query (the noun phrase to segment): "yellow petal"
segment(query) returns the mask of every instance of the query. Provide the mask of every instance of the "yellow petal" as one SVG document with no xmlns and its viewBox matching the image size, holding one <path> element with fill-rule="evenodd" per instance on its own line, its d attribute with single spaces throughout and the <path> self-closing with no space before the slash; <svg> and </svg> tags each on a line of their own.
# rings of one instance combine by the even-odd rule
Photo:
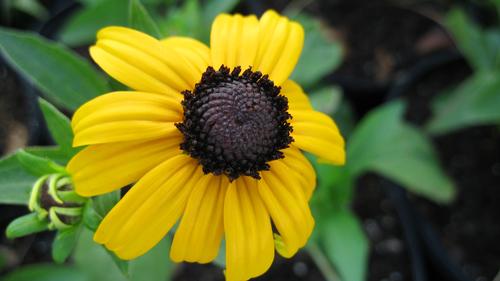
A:
<svg viewBox="0 0 500 281">
<path fill-rule="evenodd" d="M 175 123 L 182 121 L 182 108 L 178 99 L 164 95 L 134 92 L 114 92 L 96 98 L 88 102 L 78 109 L 75 114 L 72 121 L 72 125 L 75 136 L 73 142 L 74 146 L 126 141 L 156 139 L 161 138 L 178 136 L 180 133 L 175 126 Z"/>
<path fill-rule="evenodd" d="M 180 96 L 175 98 L 163 95 L 141 92 L 113 92 L 98 97 L 86 103 L 77 110 L 72 119 L 72 126 L 74 131 L 77 132 L 100 123 L 113 122 L 119 120 L 144 120 L 170 122 L 178 122 L 182 121 L 183 110 L 181 104 L 181 100 Z"/>
<path fill-rule="evenodd" d="M 160 42 L 164 45 L 174 49 L 179 53 L 188 59 L 189 62 L 201 73 L 205 72 L 208 66 L 212 64 L 210 54 L 210 49 L 206 45 L 199 41 L 188 37 L 182 37 L 175 36 L 169 37 Z"/>
<path fill-rule="evenodd" d="M 315 123 L 329 127 L 336 131 L 339 131 L 337 126 L 330 116 L 327 115 L 321 112 L 312 110 L 294 110 L 290 109 L 289 112 L 292 116 L 293 117 L 292 121 L 295 122 L 306 122 Z"/>
<path fill-rule="evenodd" d="M 337 164 L 345 164 L 345 142 L 333 120 L 328 115 L 312 110 L 289 110 L 289 113 L 292 115 L 291 124 L 293 128 L 292 135 L 294 141 L 292 145 L 316 155 L 321 159 L 330 163 Z"/>
<path fill-rule="evenodd" d="M 259 46 L 256 58 L 254 62 L 255 69 L 260 71 L 264 74 L 268 74 L 270 78 L 276 85 L 280 85 L 288 79 L 294 68 L 298 60 L 303 47 L 304 37 L 304 31 L 301 25 L 277 14 L 275 11 L 269 10 L 263 14 L 259 22 Z"/>
<path fill-rule="evenodd" d="M 284 153 L 285 158 L 277 160 L 285 164 L 296 178 L 302 188 L 307 200 L 311 198 L 313 192 L 316 186 L 316 175 L 315 171 L 313 167 L 307 158 L 303 155 L 301 151 L 294 147 L 290 147 L 281 151 Z"/>
<path fill-rule="evenodd" d="M 92 45 L 89 50 L 90 55 L 95 62 L 108 74 L 115 79 L 132 89 L 151 92 L 164 93 L 175 91 L 175 89 L 166 84 L 154 77 L 143 71 L 140 66 L 134 66 L 127 62 L 124 58 L 120 58 L 112 54 L 101 48 Z"/>
<path fill-rule="evenodd" d="M 150 141 L 137 141 L 95 145 L 88 146 L 75 155 L 69 162 L 67 166 L 67 171 L 71 174 L 75 187 L 77 193 L 83 196 L 93 196 L 109 192 L 135 182 L 148 171 L 163 161 L 169 158 L 182 153 L 179 146 L 182 140 L 181 135 L 180 137 L 169 139 L 162 139 Z"/>
<path fill-rule="evenodd" d="M 185 165 L 189 163 L 189 157 L 181 154 L 169 159 L 163 162 L 158 166 L 148 172 L 146 176 L 142 177 L 140 181 L 130 189 L 115 207 L 109 212 L 100 225 L 93 239 L 102 244 L 108 243 L 112 239 L 114 234 L 126 223 L 131 215 L 147 200 L 153 195 L 156 190 L 168 180 L 168 178 L 178 171 Z M 151 184 L 148 185 L 146 181 L 151 181 Z"/>
<path fill-rule="evenodd" d="M 99 144 L 117 142 L 139 140 L 146 140 L 177 137 L 180 133 L 173 122 L 166 122 L 126 120 L 99 124 L 84 129 L 75 133 L 73 144 L 75 146 L 79 146 L 93 144 Z"/>
<path fill-rule="evenodd" d="M 222 15 L 217 16 L 212 25 L 210 42 L 211 50 L 211 56 L 214 68 L 217 69 L 222 65 L 232 68 L 239 65 L 244 70 L 253 64 L 258 46 L 259 26 L 257 18 L 253 15 L 249 16 L 220 14 Z"/>
<path fill-rule="evenodd" d="M 224 208 L 224 224 L 226 239 L 226 279 L 229 281 L 235 281 L 246 280 L 263 274 L 270 266 L 274 258 L 274 248 L 271 224 L 268 212 L 267 212 L 257 189 L 257 180 L 246 177 L 241 177 L 231 183 L 227 191 Z"/>
<path fill-rule="evenodd" d="M 211 262 L 217 255 L 224 231 L 223 218 L 224 200 L 228 184 L 227 176 L 215 176 L 208 174 L 203 177 L 194 188 L 191 194 L 179 226 L 176 231 L 172 244 L 170 255 L 173 261 L 178 262 L 186 261 L 191 262 L 206 263 Z"/>
<path fill-rule="evenodd" d="M 190 61 L 190 58 L 184 56 L 173 48 L 164 45 L 154 38 L 141 32 L 131 29 L 123 27 L 107 27 L 100 30 L 97 35 L 97 41 L 94 46 L 90 48 L 90 53 L 95 62 L 111 76 L 126 85 L 134 89 L 148 92 L 167 93 L 173 91 L 181 92 L 181 91 L 193 88 L 196 82 L 200 80 L 201 74 L 193 65 Z"/>
<path fill-rule="evenodd" d="M 314 221 L 307 203 L 307 199 L 303 190 L 293 177 L 289 177 L 292 171 L 279 160 L 270 162 L 271 167 L 270 171 L 261 172 L 262 179 L 258 183 L 258 189 L 264 203 L 278 231 L 282 238 L 284 246 L 282 245 L 279 252 L 286 257 L 291 257 L 302 247 L 306 244 L 314 226 Z"/>
<path fill-rule="evenodd" d="M 295 141 L 294 141 L 293 145 L 301 149 L 309 152 L 318 156 L 321 161 L 332 164 L 341 165 L 345 164 L 345 151 L 344 149 L 322 139 L 306 136 L 298 135 L 300 136 L 293 136 Z"/>
<path fill-rule="evenodd" d="M 334 128 L 330 126 L 325 126 L 325 125 L 313 122 L 304 122 L 296 120 L 292 121 L 293 131 L 292 135 L 295 136 L 299 135 L 308 136 L 315 137 L 313 138 L 323 139 L 337 145 L 341 147 L 345 144 L 344 143 L 343 139 L 339 132 Z"/>
<path fill-rule="evenodd" d="M 109 110 L 113 109 L 113 104 L 125 103 L 129 100 L 134 101 L 153 104 L 164 107 L 170 110 L 182 113 L 182 108 L 181 104 L 183 97 L 176 92 L 168 95 L 159 94 L 143 92 L 127 91 L 116 91 L 118 92 L 113 92 L 99 96 L 89 101 L 80 107 L 74 114 L 72 118 L 72 126 L 81 121 L 82 118 L 97 110 Z"/>
<path fill-rule="evenodd" d="M 297 83 L 292 80 L 287 80 L 281 85 L 281 89 L 280 94 L 287 97 L 288 101 L 289 109 L 292 110 L 313 110 L 311 105 L 309 99 L 301 87 Z"/>
<path fill-rule="evenodd" d="M 143 254 L 153 247 L 164 237 L 180 216 L 185 207 L 189 195 L 195 182 L 199 180 L 203 173 L 195 160 L 188 156 L 178 155 L 164 162 L 148 173 L 135 184 L 132 188 L 110 212 L 101 223 L 94 237 L 95 241 L 104 245 L 110 250 L 116 253 L 120 258 L 128 260 L 135 258 Z"/>
</svg>

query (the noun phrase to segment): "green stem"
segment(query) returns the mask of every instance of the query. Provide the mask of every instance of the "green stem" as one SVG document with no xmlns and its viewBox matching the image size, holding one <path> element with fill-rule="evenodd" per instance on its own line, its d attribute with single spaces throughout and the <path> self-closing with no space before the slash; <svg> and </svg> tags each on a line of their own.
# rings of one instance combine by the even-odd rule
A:
<svg viewBox="0 0 500 281">
<path fill-rule="evenodd" d="M 327 281 L 341 281 L 340 277 L 327 258 L 320 248 L 316 243 L 312 242 L 311 241 L 306 249 L 310 252 L 309 253 L 310 255 L 317 266 Z"/>
</svg>

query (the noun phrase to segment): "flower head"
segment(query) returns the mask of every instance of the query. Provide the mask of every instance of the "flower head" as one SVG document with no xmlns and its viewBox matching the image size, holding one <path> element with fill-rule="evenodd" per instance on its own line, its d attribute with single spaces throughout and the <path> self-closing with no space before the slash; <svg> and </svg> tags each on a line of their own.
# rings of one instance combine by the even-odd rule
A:
<svg viewBox="0 0 500 281">
<path fill-rule="evenodd" d="M 284 257 L 290 257 L 306 244 L 314 225 L 308 203 L 316 183 L 315 171 L 300 151 L 308 151 L 331 163 L 343 164 L 345 160 L 344 141 L 332 119 L 324 114 L 314 111 L 300 86 L 288 79 L 300 55 L 304 37 L 302 26 L 269 10 L 258 20 L 255 16 L 219 15 L 212 25 L 210 48 L 191 38 L 172 37 L 159 41 L 143 33 L 123 27 L 110 27 L 99 30 L 97 43 L 90 49 L 91 56 L 103 70 L 135 91 L 112 92 L 93 99 L 77 110 L 72 121 L 75 146 L 89 145 L 71 160 L 68 166 L 78 193 L 85 196 L 102 194 L 135 183 L 130 190 L 103 220 L 93 238 L 124 259 L 131 259 L 143 254 L 159 242 L 180 218 L 169 255 L 175 261 L 207 263 L 216 258 L 222 238 L 226 241 L 226 276 L 228 280 L 244 280 L 263 274 L 273 262 L 275 247 Z"/>
<path fill-rule="evenodd" d="M 31 212 L 35 212 L 40 220 L 48 220 L 48 228 L 62 230 L 70 228 L 79 223 L 86 198 L 82 198 L 75 193 L 72 186 L 70 177 L 63 173 L 47 174 L 39 178 L 34 184 L 31 192 L 28 206 Z"/>
</svg>

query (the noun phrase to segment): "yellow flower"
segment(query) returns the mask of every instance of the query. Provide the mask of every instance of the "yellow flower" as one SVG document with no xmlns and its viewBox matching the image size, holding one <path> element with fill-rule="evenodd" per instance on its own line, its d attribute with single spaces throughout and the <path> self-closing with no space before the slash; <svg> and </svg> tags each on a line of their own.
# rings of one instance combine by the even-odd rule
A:
<svg viewBox="0 0 500 281">
<path fill-rule="evenodd" d="M 90 48 L 90 54 L 97 64 L 112 77 L 134 90 L 109 93 L 93 99 L 78 109 L 72 119 L 75 146 L 88 145 L 67 164 L 78 193 L 84 196 L 96 196 L 136 183 L 103 220 L 93 238 L 123 259 L 135 259 L 155 246 L 180 219 L 172 244 L 170 255 L 173 261 L 208 263 L 216 257 L 223 238 L 226 244 L 226 279 L 231 280 L 244 280 L 263 274 L 273 262 L 275 247 L 282 256 L 290 257 L 306 244 L 314 225 L 308 203 L 316 183 L 315 171 L 300 151 L 308 151 L 331 163 L 343 164 L 345 160 L 344 141 L 331 117 L 314 110 L 300 86 L 288 79 L 301 53 L 305 33 L 300 25 L 269 10 L 258 20 L 255 16 L 219 15 L 212 25 L 210 47 L 190 38 L 172 37 L 159 41 L 143 33 L 123 27 L 108 27 L 99 31 L 96 44 Z"/>
</svg>

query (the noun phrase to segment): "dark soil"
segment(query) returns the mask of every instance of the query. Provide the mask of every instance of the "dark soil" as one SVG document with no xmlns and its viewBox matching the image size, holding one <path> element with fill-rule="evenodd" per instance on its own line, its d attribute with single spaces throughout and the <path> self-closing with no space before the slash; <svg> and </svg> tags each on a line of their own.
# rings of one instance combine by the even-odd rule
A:
<svg viewBox="0 0 500 281">
<path fill-rule="evenodd" d="M 498 219 L 500 212 L 500 155 L 500 129 L 496 126 L 483 126 L 463 130 L 435 139 L 441 160 L 447 172 L 455 180 L 458 190 L 458 198 L 449 206 L 440 206 L 419 198 L 413 198 L 419 209 L 438 231 L 447 250 L 453 260 L 459 264 L 463 272 L 474 280 L 491 280 L 499 273 L 500 259 L 500 245 L 498 241 L 500 234 L 500 225 Z"/>
<path fill-rule="evenodd" d="M 300 251 L 296 256 L 289 260 L 280 257 L 276 255 L 275 260 L 271 268 L 264 275 L 251 280 L 260 281 L 290 281 L 313 280 L 320 281 L 324 279 L 321 273 L 308 255 L 304 251 Z M 212 264 L 208 265 L 186 264 L 182 264 L 178 269 L 174 277 L 173 281 L 190 281 L 194 280 L 199 281 L 221 281 L 225 279 L 221 268 Z"/>
<path fill-rule="evenodd" d="M 331 1 L 319 1 L 319 4 L 312 6 L 311 11 L 318 14 L 335 28 L 337 36 L 343 39 L 346 55 L 342 64 L 338 70 L 329 77 L 328 82 L 341 85 L 346 94 L 346 98 L 355 104 L 358 114 L 362 115 L 382 102 L 389 89 L 395 80 L 420 61 L 422 57 L 434 52 L 447 48 L 452 45 L 451 39 L 434 18 L 438 18 L 437 7 L 392 5 L 389 1 L 360 1 L 343 1 L 338 3 Z"/>
<path fill-rule="evenodd" d="M 414 64 L 420 51 L 418 41 L 425 39 L 428 33 L 435 30 L 437 24 L 429 18 L 410 10 L 393 6 L 371 5 L 362 9 L 353 10 L 351 14 L 344 15 L 344 21 L 338 25 L 338 29 L 345 39 L 347 52 L 346 60 L 337 72 L 338 75 L 344 75 L 382 84 L 390 81 L 398 71 L 410 65 Z M 334 22 L 339 20 L 328 18 Z"/>
<path fill-rule="evenodd" d="M 439 239 L 444 245 L 451 262 L 456 264 L 459 271 L 472 280 L 492 280 L 498 273 L 500 262 L 500 247 L 496 241 L 500 234 L 497 214 L 500 214 L 500 207 L 497 203 L 500 197 L 500 128 L 496 126 L 482 126 L 465 129 L 433 139 L 439 157 L 445 170 L 457 185 L 457 198 L 450 206 L 441 206 L 419 197 L 408 195 L 416 208 L 438 233 Z M 410 261 L 398 218 L 391 202 L 387 198 L 384 188 L 388 183 L 373 175 L 368 175 L 359 180 L 354 205 L 355 211 L 364 222 L 365 230 L 371 242 L 372 248 L 369 266 L 369 280 L 411 280 Z M 425 124 L 432 114 L 430 106 L 431 99 L 441 92 L 463 81 L 471 72 L 463 60 L 458 59 L 441 65 L 424 74 L 419 76 L 399 93 L 407 99 L 409 104 L 405 117 L 407 121 L 417 126 Z M 438 270 L 435 265 L 428 264 L 429 280 L 448 280 L 440 276 L 432 275 Z"/>
<path fill-rule="evenodd" d="M 371 251 L 369 256 L 368 273 L 368 280 L 378 281 L 379 280 L 396 281 L 411 280 L 410 260 L 407 247 L 405 244 L 399 219 L 392 203 L 388 198 L 384 189 L 385 182 L 375 175 L 369 174 L 359 179 L 357 183 L 357 187 L 353 204 L 354 211 L 362 221 L 365 232 L 370 242 Z"/>
<path fill-rule="evenodd" d="M 497 203 L 500 197 L 500 128 L 496 126 L 479 126 L 481 127 L 468 128 L 435 138 L 434 143 L 444 169 L 455 181 L 457 188 L 457 199 L 449 206 L 440 206 L 422 198 L 412 197 L 413 201 L 418 209 L 437 231 L 453 261 L 457 263 L 464 274 L 474 280 L 491 280 L 498 274 L 500 262 L 500 247 L 496 241 L 500 234 L 500 227 L 496 214 L 500 214 L 500 207 Z M 432 116 L 429 101 L 441 91 L 449 88 L 464 80 L 472 72 L 463 60 L 456 60 L 438 67 L 421 76 L 406 94 L 409 101 L 409 107 L 405 116 L 408 121 L 418 126 L 424 124 Z"/>
</svg>

